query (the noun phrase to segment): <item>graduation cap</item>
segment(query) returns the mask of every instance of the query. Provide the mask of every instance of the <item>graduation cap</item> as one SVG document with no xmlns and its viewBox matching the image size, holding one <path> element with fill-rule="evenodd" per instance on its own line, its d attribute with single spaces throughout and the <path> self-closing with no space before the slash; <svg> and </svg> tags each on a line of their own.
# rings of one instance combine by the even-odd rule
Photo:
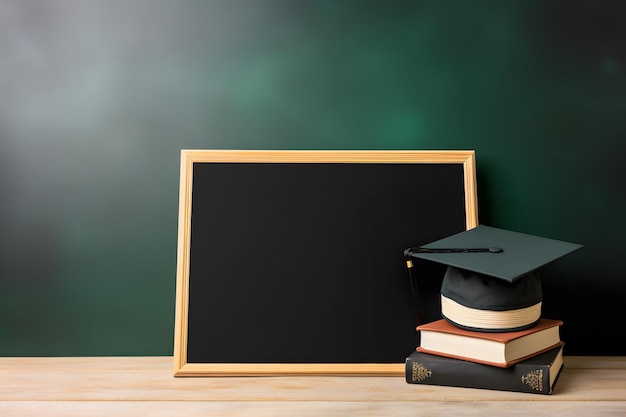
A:
<svg viewBox="0 0 626 417">
<path fill-rule="evenodd" d="M 470 330 L 488 332 L 516 331 L 534 326 L 541 319 L 542 291 L 538 269 L 582 247 L 581 245 L 480 225 L 472 229 L 464 231 L 420 247 L 404 250 L 411 277 L 416 307 L 416 318 L 419 325 L 424 322 L 412 264 L 412 259 L 422 259 L 448 265 L 441 287 L 441 316 L 456 326 Z"/>
</svg>

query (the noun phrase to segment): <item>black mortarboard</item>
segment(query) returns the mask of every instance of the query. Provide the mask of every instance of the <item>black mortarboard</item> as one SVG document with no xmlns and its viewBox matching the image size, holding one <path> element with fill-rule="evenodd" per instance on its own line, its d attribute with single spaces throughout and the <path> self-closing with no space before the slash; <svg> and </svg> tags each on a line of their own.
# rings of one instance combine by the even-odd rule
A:
<svg viewBox="0 0 626 417">
<path fill-rule="evenodd" d="M 481 225 L 417 248 L 409 248 L 404 252 L 408 262 L 412 258 L 424 259 L 448 265 L 441 287 L 441 300 L 442 316 L 455 325 L 471 330 L 497 332 L 520 330 L 533 326 L 541 318 L 542 296 L 541 283 L 537 270 L 543 266 L 582 247 L 581 245 Z"/>
</svg>

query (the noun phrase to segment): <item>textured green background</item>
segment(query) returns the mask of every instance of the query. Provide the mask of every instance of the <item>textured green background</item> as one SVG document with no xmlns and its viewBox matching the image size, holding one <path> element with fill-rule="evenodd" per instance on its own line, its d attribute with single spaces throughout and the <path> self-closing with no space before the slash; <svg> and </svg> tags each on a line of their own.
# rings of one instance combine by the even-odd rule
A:
<svg viewBox="0 0 626 417">
<path fill-rule="evenodd" d="M 479 179 L 479 218 L 485 224 L 580 243 L 586 247 L 544 270 L 545 314 L 566 321 L 562 334 L 569 354 L 626 354 L 622 346 L 613 342 L 615 321 L 622 322 L 626 283 L 626 196 L 624 182 L 624 139 L 626 135 L 626 2 L 616 1 L 395 1 L 193 0 L 11 1 L 0 1 L 0 355 L 170 355 L 173 343 L 179 165 L 180 148 L 287 149 L 476 149 Z M 593 328 L 597 335 L 592 343 L 586 334 Z"/>
</svg>

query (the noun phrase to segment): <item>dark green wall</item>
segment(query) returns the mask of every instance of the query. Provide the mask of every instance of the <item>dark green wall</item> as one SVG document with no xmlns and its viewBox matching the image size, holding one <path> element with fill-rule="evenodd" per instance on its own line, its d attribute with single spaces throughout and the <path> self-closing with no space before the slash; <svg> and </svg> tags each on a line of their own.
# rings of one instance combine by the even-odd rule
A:
<svg viewBox="0 0 626 417">
<path fill-rule="evenodd" d="M 569 354 L 626 354 L 624 348 L 611 342 L 616 320 L 623 318 L 622 301 L 626 296 L 626 198 L 624 176 L 626 121 L 626 3 L 619 1 L 401 1 L 185 0 L 11 1 L 0 4 L 0 355 L 171 355 L 174 319 L 179 162 L 180 148 L 329 149 L 476 149 L 479 180 L 479 215 L 481 223 L 583 244 L 584 248 L 544 270 L 545 314 L 566 321 L 562 332 Z M 585 334 L 592 328 L 599 334 L 593 343 Z"/>
</svg>

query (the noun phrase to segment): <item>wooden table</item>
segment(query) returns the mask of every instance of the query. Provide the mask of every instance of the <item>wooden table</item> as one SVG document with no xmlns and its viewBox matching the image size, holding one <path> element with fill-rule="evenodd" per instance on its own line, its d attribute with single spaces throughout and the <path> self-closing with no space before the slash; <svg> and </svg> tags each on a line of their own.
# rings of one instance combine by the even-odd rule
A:
<svg viewBox="0 0 626 417">
<path fill-rule="evenodd" d="M 571 417 L 626 416 L 626 357 L 566 357 L 564 369 L 552 395 L 529 394 L 461 388 L 415 385 L 407 384 L 403 376 L 389 377 L 373 376 L 351 377 L 308 376 L 292 377 L 173 377 L 173 359 L 169 357 L 95 357 L 73 358 L 0 358 L 0 416 L 105 416 L 109 417 L 128 416 L 272 416 L 432 416 L 439 415 L 462 416 L 564 416 Z"/>
</svg>

